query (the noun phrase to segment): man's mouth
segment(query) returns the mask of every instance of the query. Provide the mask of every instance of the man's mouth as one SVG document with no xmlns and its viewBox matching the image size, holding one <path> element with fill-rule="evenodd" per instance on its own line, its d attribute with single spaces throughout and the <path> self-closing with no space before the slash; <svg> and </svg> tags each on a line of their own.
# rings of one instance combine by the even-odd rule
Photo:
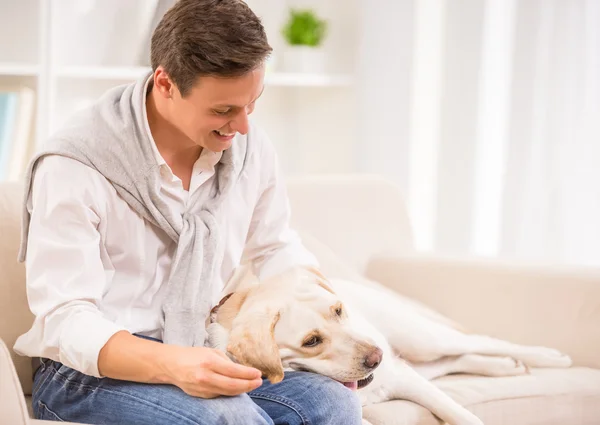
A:
<svg viewBox="0 0 600 425">
<path fill-rule="evenodd" d="M 236 133 L 234 132 L 230 133 L 226 133 L 218 130 L 214 130 L 213 133 L 218 139 L 225 141 L 230 140 L 234 137 Z"/>
<path fill-rule="evenodd" d="M 349 382 L 342 382 L 342 384 L 351 390 L 355 391 L 359 389 L 363 388 L 370 384 L 373 380 L 375 375 L 371 374 L 365 378 L 357 381 Z"/>
</svg>

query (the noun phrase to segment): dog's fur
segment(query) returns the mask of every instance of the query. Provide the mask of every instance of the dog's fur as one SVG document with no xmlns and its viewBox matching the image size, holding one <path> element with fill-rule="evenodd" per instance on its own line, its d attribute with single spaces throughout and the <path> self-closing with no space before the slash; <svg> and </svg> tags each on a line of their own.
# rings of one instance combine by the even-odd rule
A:
<svg viewBox="0 0 600 425">
<path fill-rule="evenodd" d="M 263 282 L 244 283 L 211 315 L 212 323 L 208 324 L 210 345 L 224 351 L 236 361 L 259 369 L 272 382 L 282 381 L 285 370 L 302 370 L 315 372 L 332 378 L 356 390 L 364 406 L 393 399 L 406 399 L 422 405 L 450 425 L 481 425 L 481 421 L 429 381 L 434 378 L 453 373 L 464 373 L 488 376 L 505 376 L 527 374 L 529 367 L 570 367 L 571 359 L 554 349 L 518 345 L 481 335 L 472 335 L 460 330 L 459 326 L 428 308 L 399 296 L 388 290 L 343 280 L 327 280 L 318 270 L 298 268 Z"/>
</svg>

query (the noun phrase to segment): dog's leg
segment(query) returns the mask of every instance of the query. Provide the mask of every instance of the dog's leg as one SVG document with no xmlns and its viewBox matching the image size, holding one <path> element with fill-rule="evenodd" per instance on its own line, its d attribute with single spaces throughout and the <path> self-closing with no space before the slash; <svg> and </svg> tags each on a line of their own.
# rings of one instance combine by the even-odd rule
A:
<svg viewBox="0 0 600 425">
<path fill-rule="evenodd" d="M 387 367 L 376 371 L 374 381 L 368 386 L 358 391 L 363 406 L 393 399 L 402 399 L 411 401 L 421 405 L 450 425 L 483 425 L 482 421 L 465 408 L 461 406 L 427 379 L 420 375 L 408 365 L 399 359 L 389 359 L 381 364 L 380 369 L 387 363 Z"/>
<path fill-rule="evenodd" d="M 420 318 L 415 320 L 412 326 L 412 332 L 398 331 L 386 329 L 389 343 L 399 355 L 412 363 L 420 363 L 433 361 L 448 356 L 459 356 L 465 354 L 478 354 L 491 356 L 510 357 L 520 361 L 530 367 L 569 367 L 572 363 L 570 358 L 557 350 L 545 347 L 521 345 L 483 335 L 465 334 L 457 330 L 436 323 L 428 322 Z"/>
<path fill-rule="evenodd" d="M 526 365 L 519 360 L 514 359 L 510 357 L 502 357 L 488 356 L 476 354 L 466 354 L 459 356 L 449 356 L 432 362 L 412 364 L 413 369 L 422 376 L 429 380 L 450 374 L 459 373 L 463 373 L 486 376 L 514 376 L 527 374 L 529 371 Z"/>
<path fill-rule="evenodd" d="M 554 367 L 559 368 L 571 366 L 572 362 L 569 356 L 565 355 L 557 350 L 545 347 L 520 345 L 483 335 L 475 335 L 463 334 L 457 331 L 451 330 L 455 333 L 449 339 L 445 341 L 445 346 L 448 355 L 475 354 L 480 354 L 490 356 L 510 357 L 520 361 L 530 367 Z"/>
<path fill-rule="evenodd" d="M 467 334 L 438 323 L 431 322 L 421 317 L 417 317 L 402 330 L 402 324 L 398 324 L 395 329 L 389 325 L 382 332 L 396 352 L 411 363 L 419 363 L 430 362 L 448 356 L 459 356 L 465 354 L 478 354 L 492 356 L 511 357 L 522 362 L 529 367 L 569 367 L 572 363 L 570 358 L 557 350 L 545 347 L 520 345 L 487 336 Z"/>
</svg>

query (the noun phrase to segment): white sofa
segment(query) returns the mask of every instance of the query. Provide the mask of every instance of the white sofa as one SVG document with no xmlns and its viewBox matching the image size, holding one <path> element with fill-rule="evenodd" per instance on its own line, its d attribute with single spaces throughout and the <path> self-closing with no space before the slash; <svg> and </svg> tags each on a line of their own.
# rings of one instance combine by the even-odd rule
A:
<svg viewBox="0 0 600 425">
<path fill-rule="evenodd" d="M 413 253 L 412 234 L 402 198 L 394 186 L 377 176 L 346 176 L 316 177 L 290 180 L 288 185 L 293 214 L 293 224 L 300 231 L 305 243 L 320 259 L 324 272 L 333 277 L 355 278 L 369 285 L 384 285 L 427 304 L 472 330 L 521 343 L 546 345 L 562 350 L 573 358 L 575 366 L 569 369 L 539 369 L 526 376 L 499 378 L 456 375 L 435 380 L 436 384 L 456 400 L 479 416 L 488 425 L 594 425 L 600 422 L 600 270 L 564 269 L 478 261 L 423 257 Z M 14 184 L 1 184 L 0 192 L 0 336 L 11 349 L 17 336 L 28 328 L 32 319 L 26 301 L 23 265 L 16 262 L 20 231 L 21 187 Z M 31 368 L 29 360 L 0 349 L 0 411 L 13 415 L 10 424 L 27 424 L 25 403 L 31 391 Z M 364 418 L 374 425 L 438 425 L 439 421 L 425 409 L 413 403 L 398 400 L 364 408 Z M 11 373 L 15 366 L 21 386 Z"/>
</svg>

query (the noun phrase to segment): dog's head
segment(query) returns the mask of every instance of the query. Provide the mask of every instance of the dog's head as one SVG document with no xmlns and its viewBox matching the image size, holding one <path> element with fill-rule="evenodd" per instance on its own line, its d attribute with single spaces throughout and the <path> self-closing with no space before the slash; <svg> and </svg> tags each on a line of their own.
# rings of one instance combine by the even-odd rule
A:
<svg viewBox="0 0 600 425">
<path fill-rule="evenodd" d="M 240 293 L 235 293 L 218 309 L 217 322 L 230 332 L 227 350 L 238 362 L 257 368 L 273 383 L 282 380 L 284 368 L 315 372 L 332 378 L 355 390 L 368 384 L 372 378 L 372 373 L 382 360 L 382 350 L 376 346 L 372 338 L 365 332 L 344 303 L 335 293 L 324 276 L 316 270 L 298 268 L 263 282 L 259 285 Z"/>
</svg>

